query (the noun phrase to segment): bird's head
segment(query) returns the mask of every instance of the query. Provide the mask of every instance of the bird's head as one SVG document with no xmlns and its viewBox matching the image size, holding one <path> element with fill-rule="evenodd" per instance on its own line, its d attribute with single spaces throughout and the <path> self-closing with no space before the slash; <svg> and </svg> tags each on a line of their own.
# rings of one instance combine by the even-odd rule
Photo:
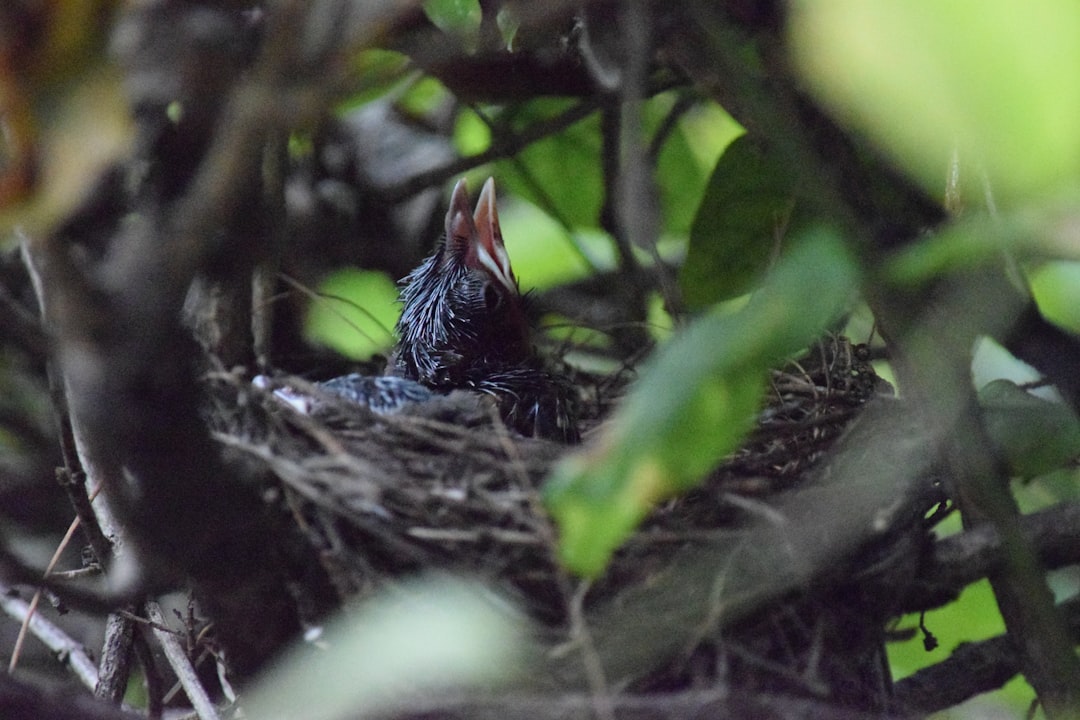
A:
<svg viewBox="0 0 1080 720">
<path fill-rule="evenodd" d="M 471 209 L 465 181 L 461 180 L 455 185 L 446 219 L 446 233 L 430 256 L 402 281 L 402 313 L 397 326 L 399 341 L 394 361 L 396 373 L 434 387 L 458 385 L 470 377 L 527 361 L 532 352 L 522 298 L 502 238 L 498 220 L 493 179 L 489 178 L 482 188 L 474 214 Z"/>
</svg>

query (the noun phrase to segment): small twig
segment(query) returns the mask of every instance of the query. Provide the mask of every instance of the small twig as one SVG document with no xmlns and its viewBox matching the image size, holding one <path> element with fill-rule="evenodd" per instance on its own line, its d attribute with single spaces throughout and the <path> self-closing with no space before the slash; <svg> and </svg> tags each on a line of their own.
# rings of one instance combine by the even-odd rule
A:
<svg viewBox="0 0 1080 720">
<path fill-rule="evenodd" d="M 337 309 L 334 303 L 340 303 L 361 313 L 369 320 L 380 328 L 391 342 L 394 337 L 394 332 L 389 328 L 385 327 L 373 313 L 346 297 L 313 290 L 285 273 L 278 273 L 278 278 L 311 300 L 324 306 L 354 332 L 369 342 L 376 343 L 377 341 L 344 313 Z"/>
<path fill-rule="evenodd" d="M 156 622 L 148 618 L 140 616 L 131 609 L 125 609 L 118 612 L 132 622 L 158 632 L 171 633 L 179 637 L 181 632 L 173 629 L 166 624 Z"/>
<path fill-rule="evenodd" d="M 28 612 L 24 618 L 14 645 L 8 668 L 9 673 L 13 673 L 18 663 L 23 644 L 41 597 L 42 591 L 39 587 L 28 606 Z M 48 576 L 59 560 L 60 556 L 66 548 L 74 533 L 80 525 L 80 521 L 77 516 L 69 526 L 68 530 L 56 549 L 43 574 Z"/>
<path fill-rule="evenodd" d="M 134 651 L 140 665 L 143 669 L 143 674 L 147 695 L 147 716 L 153 720 L 161 718 L 163 710 L 163 683 L 152 653 L 150 648 L 149 637 L 151 630 L 147 625 L 137 625 L 138 632 L 134 644 Z"/>
<path fill-rule="evenodd" d="M 145 606 L 146 613 L 154 628 L 154 633 L 163 648 L 166 658 L 176 674 L 179 681 L 200 720 L 219 720 L 219 714 L 202 685 L 176 633 L 170 630 L 160 630 L 159 626 L 166 627 L 165 617 L 159 604 L 154 601 L 146 601 Z"/>
<path fill-rule="evenodd" d="M 102 572 L 101 567 L 95 566 L 86 567 L 65 571 L 59 571 L 50 573 L 50 577 L 55 579 L 68 581 L 97 576 Z"/>
<path fill-rule="evenodd" d="M 57 655 L 59 659 L 70 667 L 74 673 L 85 686 L 92 690 L 96 687 L 99 678 L 96 666 L 86 653 L 82 645 L 74 640 L 58 627 L 35 612 L 31 605 L 15 595 L 14 589 L 0 582 L 0 608 L 11 617 L 23 623 L 26 629 Z M 8 672 L 15 670 L 12 664 Z M 40 592 L 35 595 L 35 599 L 39 596 Z"/>
<path fill-rule="evenodd" d="M 91 504 L 105 484 L 105 476 L 109 471 L 83 457 L 78 438 L 79 429 L 74 426 L 69 410 L 64 380 L 55 360 L 51 358 L 46 367 L 50 399 L 59 427 L 59 442 L 64 466 L 58 470 L 58 479 L 70 500 L 89 543 L 102 567 L 106 567 L 111 559 L 112 545 L 106 533 L 115 533 L 115 524 L 106 504 L 100 503 L 94 508 Z M 45 253 L 35 250 L 28 237 L 20 237 L 21 257 L 35 292 L 43 321 L 49 316 L 45 286 L 48 262 Z M 91 484 L 95 489 L 90 497 L 86 490 Z"/>
<path fill-rule="evenodd" d="M 571 643 L 579 649 L 582 659 L 590 692 L 591 704 L 597 720 L 614 720 L 615 712 L 613 700 L 604 669 L 602 660 L 597 650 L 588 627 L 584 606 L 584 600 L 591 586 L 589 581 L 581 580 L 573 594 L 569 605 L 570 617 L 570 631 Z"/>
<path fill-rule="evenodd" d="M 381 194 L 389 203 L 399 203 L 430 187 L 439 186 L 456 176 L 481 165 L 516 154 L 529 145 L 548 136 L 558 134 L 595 112 L 602 104 L 601 100 L 592 98 L 581 102 L 553 118 L 535 123 L 517 135 L 508 136 L 492 143 L 488 149 L 478 154 L 460 158 L 440 167 L 414 175 L 397 185 L 388 188 Z"/>
<path fill-rule="evenodd" d="M 700 100 L 692 94 L 687 92 L 679 95 L 676 101 L 664 118 L 660 126 L 654 133 L 647 152 L 647 156 L 651 165 L 655 165 L 657 161 L 665 143 L 677 126 L 680 119 Z"/>
<path fill-rule="evenodd" d="M 112 611 L 116 607 L 130 601 L 134 595 L 132 590 L 117 592 L 101 592 L 90 590 L 66 583 L 57 581 L 55 575 L 43 576 L 41 569 L 28 564 L 0 543 L 0 568 L 7 579 L 14 582 L 46 589 L 62 597 L 67 604 L 89 612 L 105 614 Z"/>
<path fill-rule="evenodd" d="M 461 542 L 476 543 L 493 539 L 505 544 L 528 545 L 532 546 L 543 545 L 544 541 L 531 532 L 514 531 L 495 528 L 486 528 L 478 531 L 421 527 L 412 527 L 405 532 L 409 536 L 424 540 L 436 540 L 446 542 Z"/>
</svg>

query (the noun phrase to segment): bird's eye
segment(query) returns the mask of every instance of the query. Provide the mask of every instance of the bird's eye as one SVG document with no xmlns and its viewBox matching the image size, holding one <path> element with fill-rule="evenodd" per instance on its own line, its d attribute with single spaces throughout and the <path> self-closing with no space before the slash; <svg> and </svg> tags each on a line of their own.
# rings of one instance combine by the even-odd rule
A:
<svg viewBox="0 0 1080 720">
<path fill-rule="evenodd" d="M 503 300 L 501 292 L 493 285 L 489 283 L 485 285 L 483 292 L 484 304 L 489 311 L 496 310 L 501 305 Z"/>
</svg>

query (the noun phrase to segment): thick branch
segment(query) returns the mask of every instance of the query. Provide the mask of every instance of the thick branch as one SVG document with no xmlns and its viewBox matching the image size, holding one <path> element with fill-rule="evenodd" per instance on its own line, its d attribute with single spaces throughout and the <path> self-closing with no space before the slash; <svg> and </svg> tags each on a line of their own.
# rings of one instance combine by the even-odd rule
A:
<svg viewBox="0 0 1080 720">
<path fill-rule="evenodd" d="M 1000 635 L 980 642 L 960 644 L 946 660 L 919 671 L 895 684 L 895 706 L 916 715 L 938 712 L 959 704 L 977 695 L 998 689 L 1020 672 L 1020 657 L 1017 647 L 1008 635 Z M 1074 598 L 1058 607 L 1069 624 L 1073 644 L 1080 643 L 1080 601 Z"/>
<path fill-rule="evenodd" d="M 952 601 L 964 587 L 988 576 L 1001 562 L 1002 546 L 1000 537 L 993 527 L 984 525 L 945 538 L 935 543 L 927 558 L 920 565 L 917 577 L 902 606 L 902 612 L 917 612 L 942 606 Z M 1080 503 L 1064 503 L 1021 517 L 1020 527 L 1046 568 L 1055 569 L 1080 562 Z"/>
</svg>

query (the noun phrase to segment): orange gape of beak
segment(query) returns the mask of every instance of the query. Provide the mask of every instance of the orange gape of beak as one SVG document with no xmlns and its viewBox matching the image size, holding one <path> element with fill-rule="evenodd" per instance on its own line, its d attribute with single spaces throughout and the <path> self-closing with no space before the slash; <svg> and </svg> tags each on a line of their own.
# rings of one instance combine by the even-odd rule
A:
<svg viewBox="0 0 1080 720">
<path fill-rule="evenodd" d="M 483 270 L 508 291 L 517 294 L 518 287 L 503 240 L 498 219 L 493 177 L 487 179 L 481 191 L 474 214 L 470 214 L 469 201 L 465 179 L 459 180 L 453 191 L 446 220 L 447 242 L 453 246 L 455 255 L 462 258 L 467 267 Z"/>
</svg>

